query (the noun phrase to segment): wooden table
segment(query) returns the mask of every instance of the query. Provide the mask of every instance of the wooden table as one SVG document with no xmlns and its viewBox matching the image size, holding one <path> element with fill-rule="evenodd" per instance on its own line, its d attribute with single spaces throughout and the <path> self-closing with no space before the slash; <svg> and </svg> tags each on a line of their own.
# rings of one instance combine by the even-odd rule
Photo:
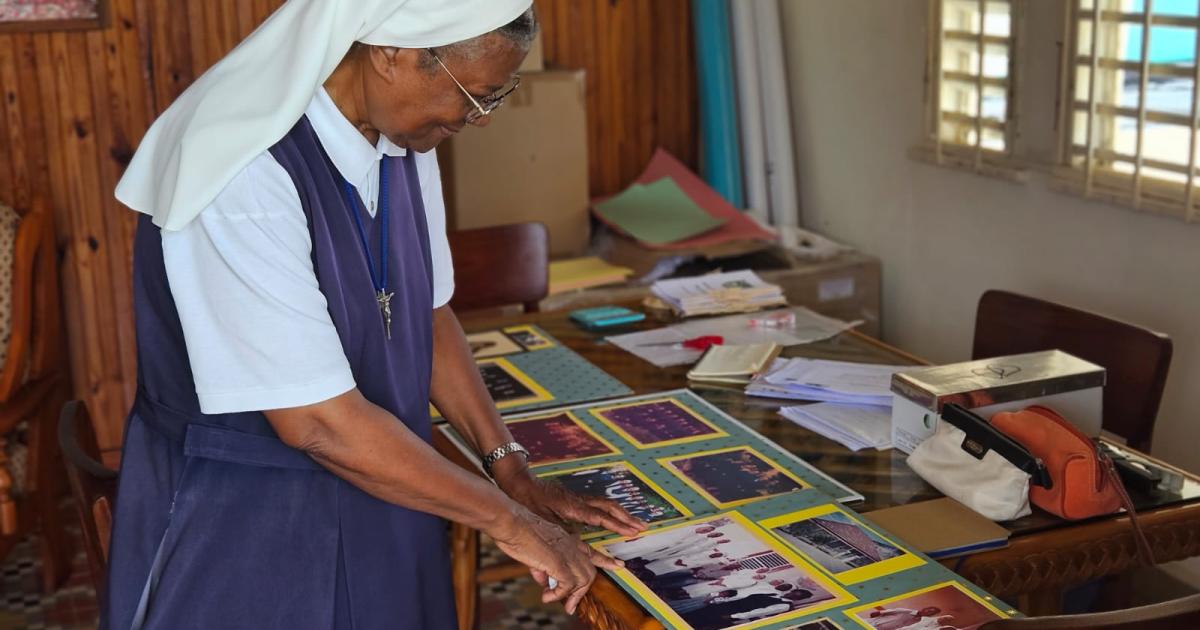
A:
<svg viewBox="0 0 1200 630">
<path fill-rule="evenodd" d="M 1138 560 L 1127 517 L 1111 516 L 1071 523 L 1036 510 L 1031 516 L 1006 524 L 1012 533 L 1010 547 L 943 562 L 951 569 L 986 590 L 1016 604 L 1029 614 L 1052 612 L 1064 589 L 1136 566 Z M 860 513 L 935 498 L 941 495 L 908 468 L 899 450 L 851 452 L 844 447 L 776 415 L 782 401 L 744 396 L 740 388 L 692 387 L 698 394 L 776 443 L 864 495 L 866 501 L 849 506 Z M 662 369 L 640 359 L 571 324 L 563 312 L 465 321 L 467 331 L 482 331 L 520 323 L 534 323 L 640 394 L 687 387 L 686 366 Z M 1132 496 L 1158 563 L 1200 555 L 1200 480 L 1179 470 L 1183 484 L 1179 491 Z M 595 628 L 661 628 L 660 624 L 605 575 L 599 576 L 579 614 Z M 922 359 L 852 331 L 830 340 L 786 349 L 785 355 L 882 364 L 920 364 Z M 461 629 L 472 628 L 476 614 L 478 535 L 457 526 L 452 533 L 455 581 Z M 474 470 L 456 449 L 439 440 L 439 451 Z"/>
</svg>

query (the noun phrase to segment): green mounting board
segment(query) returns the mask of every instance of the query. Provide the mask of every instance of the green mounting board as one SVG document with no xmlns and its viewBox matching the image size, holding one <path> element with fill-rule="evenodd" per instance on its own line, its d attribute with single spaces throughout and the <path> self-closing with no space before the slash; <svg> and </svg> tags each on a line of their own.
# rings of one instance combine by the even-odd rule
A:
<svg viewBox="0 0 1200 630">
<path fill-rule="evenodd" d="M 467 338 L 490 393 L 502 413 L 513 413 L 630 395 L 632 390 L 536 326 L 522 325 L 497 330 L 468 334 Z M 431 410 L 435 418 L 440 418 L 435 410 Z"/>
<path fill-rule="evenodd" d="M 639 542 L 628 543 L 610 532 L 585 530 L 582 536 L 594 546 L 637 565 L 637 545 L 679 551 L 679 557 L 663 556 L 654 564 L 610 573 L 617 582 L 668 628 L 862 629 L 899 627 L 906 610 L 945 609 L 944 617 L 957 616 L 968 629 L 984 620 L 1017 615 L 1015 610 L 900 542 L 879 527 L 840 504 L 862 500 L 861 496 L 758 434 L 687 389 L 673 391 L 505 416 L 511 431 L 532 453 L 531 468 L 537 476 L 556 479 L 575 492 L 613 498 L 652 525 Z M 712 565 L 705 553 L 728 551 L 723 560 L 749 567 L 729 579 L 765 576 L 749 593 L 779 579 L 814 594 L 791 611 L 764 613 L 763 618 L 712 619 L 737 608 L 734 599 L 697 607 L 695 600 L 679 605 L 684 613 L 677 612 L 649 586 L 656 570 L 670 574 L 670 586 L 658 585 L 663 592 L 678 596 L 680 587 L 705 590 L 704 582 L 679 583 L 679 567 L 663 564 L 690 559 Z M 726 547 L 708 549 L 692 544 L 705 538 L 687 530 L 705 526 L 716 519 L 727 524 L 717 530 L 736 533 Z M 451 426 L 439 427 L 472 461 L 479 461 Z M 759 593 L 747 602 L 762 602 L 767 596 Z M 945 618 L 947 627 L 958 627 Z"/>
</svg>

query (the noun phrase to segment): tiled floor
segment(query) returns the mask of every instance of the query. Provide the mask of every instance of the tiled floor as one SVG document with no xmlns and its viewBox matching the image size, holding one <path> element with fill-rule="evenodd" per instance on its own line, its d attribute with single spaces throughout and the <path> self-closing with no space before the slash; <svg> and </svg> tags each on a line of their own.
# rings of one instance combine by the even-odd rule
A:
<svg viewBox="0 0 1200 630">
<path fill-rule="evenodd" d="M 91 586 L 86 560 L 82 550 L 74 559 L 72 575 L 65 587 L 52 595 L 42 596 L 40 586 L 40 562 L 33 539 L 28 539 L 16 547 L 0 567 L 0 630 L 81 630 L 95 628 L 97 611 L 94 591 Z M 538 589 L 532 581 L 526 578 L 487 585 L 482 589 L 480 605 L 481 626 L 482 630 L 533 630 L 546 628 L 563 629 L 581 628 L 558 605 L 548 606 L 541 603 Z M 484 565 L 500 561 L 504 558 L 494 546 L 484 545 Z"/>
<path fill-rule="evenodd" d="M 0 567 L 0 629 L 58 629 L 69 630 L 94 628 L 97 613 L 95 593 L 91 585 L 86 557 L 81 550 L 73 559 L 71 576 L 62 589 L 50 595 L 43 595 L 41 589 L 41 565 L 34 540 L 30 538 L 18 544 Z"/>
</svg>

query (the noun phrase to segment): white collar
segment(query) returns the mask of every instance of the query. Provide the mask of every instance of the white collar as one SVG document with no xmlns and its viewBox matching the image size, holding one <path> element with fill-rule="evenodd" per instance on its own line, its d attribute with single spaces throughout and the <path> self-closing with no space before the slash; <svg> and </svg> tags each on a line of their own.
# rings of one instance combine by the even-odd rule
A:
<svg viewBox="0 0 1200 630">
<path fill-rule="evenodd" d="M 393 157 L 406 156 L 407 150 L 394 144 L 382 134 L 374 148 L 337 107 L 322 85 L 312 99 L 306 113 L 321 144 L 337 169 L 346 180 L 356 187 L 364 183 L 371 170 L 384 155 Z"/>
</svg>

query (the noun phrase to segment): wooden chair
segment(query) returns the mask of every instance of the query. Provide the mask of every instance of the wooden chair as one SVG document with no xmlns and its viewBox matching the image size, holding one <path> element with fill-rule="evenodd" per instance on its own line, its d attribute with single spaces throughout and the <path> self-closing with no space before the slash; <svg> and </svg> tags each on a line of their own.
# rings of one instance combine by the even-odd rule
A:
<svg viewBox="0 0 1200 630">
<path fill-rule="evenodd" d="M 53 215 L 44 201 L 35 200 L 32 208 L 22 216 L 15 238 L 13 256 L 11 331 L 6 358 L 0 372 L 0 558 L 5 557 L 14 545 L 29 534 L 38 533 L 43 572 L 43 588 L 51 593 L 64 582 L 69 572 L 69 544 L 64 532 L 58 502 L 65 489 L 64 470 L 57 460 L 59 455 L 54 437 L 56 412 L 70 395 L 64 350 Z M 15 492 L 5 453 L 6 442 L 14 438 L 22 424 L 26 424 L 24 441 L 26 448 L 25 487 L 21 493 Z"/>
<path fill-rule="evenodd" d="M 1200 593 L 1175 600 L 1117 611 L 1085 614 L 1003 620 L 990 622 L 981 626 L 979 630 L 1057 630 L 1064 629 L 1129 630 L 1172 630 L 1184 628 L 1200 628 Z"/>
<path fill-rule="evenodd" d="M 1107 383 L 1103 395 L 1103 429 L 1125 438 L 1131 447 L 1148 452 L 1172 354 L 1172 342 L 1169 337 L 1137 325 L 1035 298 L 999 290 L 988 290 L 981 298 L 978 305 L 972 356 L 976 359 L 1054 349 L 1058 349 L 1105 367 L 1107 371 Z"/>
<path fill-rule="evenodd" d="M 549 238 L 547 228 L 542 223 L 521 223 L 449 232 L 448 236 L 455 269 L 456 291 L 450 304 L 457 312 L 521 304 L 526 313 L 537 312 L 541 300 L 548 294 Z M 479 572 L 458 570 L 465 565 L 456 561 L 454 579 L 460 628 L 466 630 L 477 626 L 477 606 L 479 585 L 510 578 L 526 572 L 520 565 L 509 563 Z M 478 532 L 457 524 L 452 524 L 450 534 L 452 555 L 458 558 L 472 558 L 477 562 L 480 542 Z"/>
<path fill-rule="evenodd" d="M 74 502 L 81 525 L 83 541 L 87 555 L 93 583 L 98 594 L 104 593 L 112 525 L 112 514 L 117 487 L 117 472 L 103 465 L 92 422 L 86 406 L 82 401 L 74 400 L 64 405 L 58 421 L 58 442 L 62 452 Z"/>
<path fill-rule="evenodd" d="M 526 313 L 538 312 L 538 303 L 548 294 L 549 238 L 547 228 L 542 223 L 520 223 L 450 232 L 448 236 L 455 269 L 456 289 L 451 305 L 457 312 L 517 304 L 522 304 Z"/>
</svg>

